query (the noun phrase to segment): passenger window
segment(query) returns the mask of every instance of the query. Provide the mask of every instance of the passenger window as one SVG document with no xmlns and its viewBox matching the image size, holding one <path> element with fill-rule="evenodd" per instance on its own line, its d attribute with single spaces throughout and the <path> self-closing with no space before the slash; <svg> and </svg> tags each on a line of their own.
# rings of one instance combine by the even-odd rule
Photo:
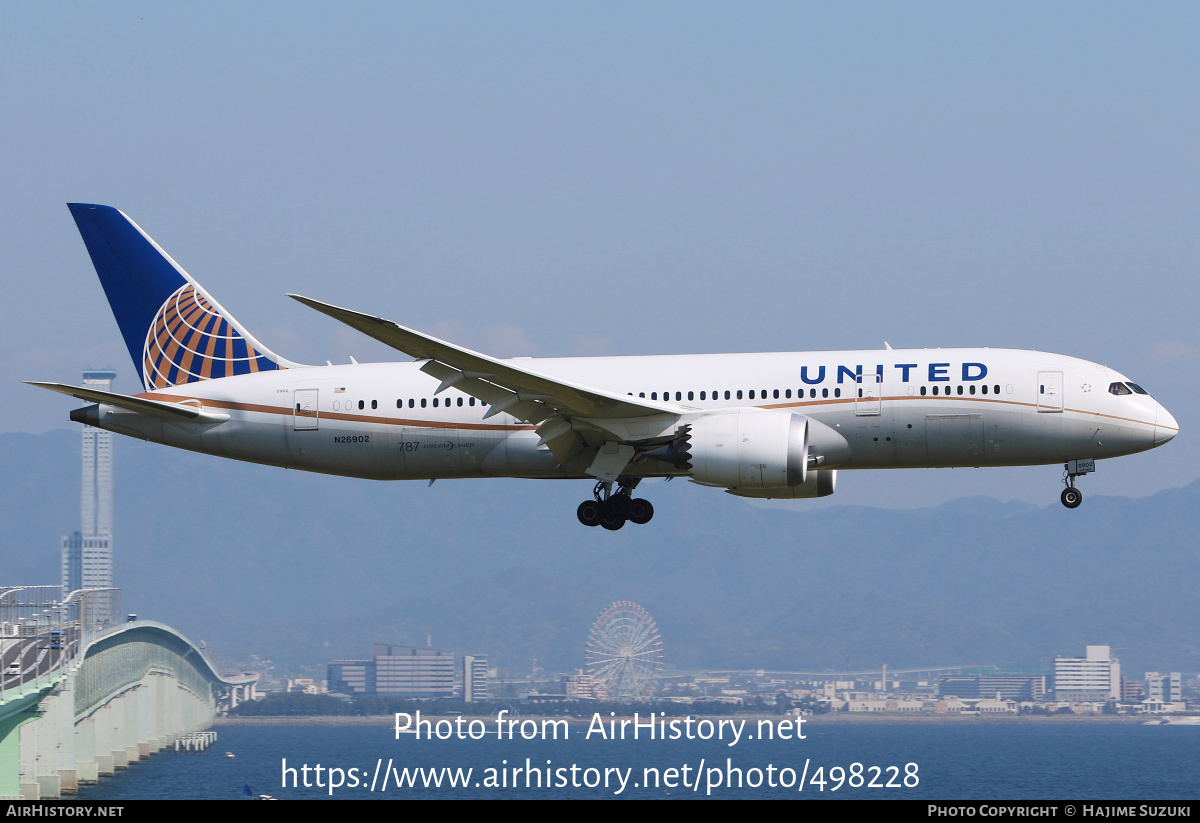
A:
<svg viewBox="0 0 1200 823">
<path fill-rule="evenodd" d="M 408 407 L 410 408 L 414 408 L 415 403 L 414 399 L 410 398 L 408 401 Z"/>
<path fill-rule="evenodd" d="M 427 399 L 423 397 L 420 401 L 420 404 L 421 408 L 426 408 L 427 403 Z"/>
<path fill-rule="evenodd" d="M 651 399 L 657 400 L 657 392 L 651 392 Z"/>
<path fill-rule="evenodd" d="M 957 395 L 962 396 L 964 392 L 964 389 L 962 385 L 957 386 Z"/>
<path fill-rule="evenodd" d="M 983 386 L 982 384 L 981 390 L 983 395 L 987 395 L 988 393 L 988 387 L 985 383 Z"/>
<path fill-rule="evenodd" d="M 438 406 L 439 408 L 439 398 L 433 398 L 433 407 L 437 408 Z"/>
<path fill-rule="evenodd" d="M 359 400 L 358 403 L 358 408 L 362 411 L 365 407 L 365 403 L 363 400 Z"/>
<path fill-rule="evenodd" d="M 773 390 L 773 399 L 778 399 L 779 397 L 779 391 L 780 390 L 777 389 Z"/>
<path fill-rule="evenodd" d="M 751 400 L 755 399 L 755 390 L 749 390 L 749 394 L 748 396 Z"/>
<path fill-rule="evenodd" d="M 737 399 L 742 399 L 743 395 L 743 394 L 742 390 L 737 390 L 736 395 Z"/>
<path fill-rule="evenodd" d="M 969 393 L 973 396 L 976 392 L 976 386 L 972 384 L 969 388 Z"/>
<path fill-rule="evenodd" d="M 924 386 L 920 387 L 920 395 L 922 396 L 926 396 L 926 388 L 927 387 Z"/>
<path fill-rule="evenodd" d="M 785 389 L 785 398 L 790 399 L 792 396 L 792 391 L 791 389 L 787 389 L 786 391 Z"/>
<path fill-rule="evenodd" d="M 822 392 L 822 396 L 823 398 L 827 398 L 829 393 L 829 391 L 826 387 L 821 390 Z"/>
<path fill-rule="evenodd" d="M 677 391 L 675 394 L 675 397 L 676 401 L 680 401 L 682 398 L 681 392 Z"/>
<path fill-rule="evenodd" d="M 475 404 L 476 400 L 473 396 L 468 399 L 468 405 L 473 407 Z"/>
<path fill-rule="evenodd" d="M 456 401 L 456 405 L 460 407 L 462 407 L 464 402 L 462 397 L 458 397 Z"/>
<path fill-rule="evenodd" d="M 378 408 L 377 407 L 377 401 L 372 399 L 371 403 L 371 407 L 373 410 Z"/>
<path fill-rule="evenodd" d="M 644 392 L 640 392 L 638 396 L 641 398 L 645 398 L 645 394 Z"/>
<path fill-rule="evenodd" d="M 700 400 L 703 400 L 702 401 L 706 399 L 706 391 L 701 391 L 700 394 Z"/>
<path fill-rule="evenodd" d="M 694 399 L 694 395 L 693 391 L 689 391 L 688 394 L 688 400 L 691 401 Z"/>
<path fill-rule="evenodd" d="M 729 390 L 725 390 L 724 395 L 724 399 L 729 400 L 731 397 L 730 392 Z"/>
<path fill-rule="evenodd" d="M 834 393 L 835 398 L 841 396 L 841 393 L 840 388 L 835 388 Z"/>
</svg>

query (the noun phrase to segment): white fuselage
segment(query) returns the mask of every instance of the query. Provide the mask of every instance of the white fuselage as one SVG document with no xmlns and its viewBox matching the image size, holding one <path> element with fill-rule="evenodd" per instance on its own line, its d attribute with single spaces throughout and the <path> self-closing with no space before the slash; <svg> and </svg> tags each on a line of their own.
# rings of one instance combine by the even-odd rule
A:
<svg viewBox="0 0 1200 823">
<path fill-rule="evenodd" d="M 1033 465 L 1112 457 L 1151 449 L 1176 435 L 1177 423 L 1149 394 L 1110 394 L 1109 385 L 1127 378 L 1101 365 L 1061 355 L 1002 349 L 926 349 L 910 350 L 527 359 L 516 361 L 523 369 L 612 392 L 662 400 L 700 412 L 741 407 L 790 410 L 835 428 L 851 449 L 828 468 L 859 469 Z M 295 368 L 209 380 L 155 390 L 139 396 L 164 401 L 198 403 L 204 410 L 230 415 L 219 423 L 174 422 L 100 405 L 100 427 L 177 447 L 243 460 L 323 473 L 378 479 L 423 479 L 499 476 L 526 477 L 585 477 L 586 464 L 561 466 L 539 440 L 533 426 L 501 413 L 485 419 L 486 407 L 479 401 L 452 388 L 435 395 L 439 381 L 421 372 L 419 361 Z M 648 460 L 629 465 L 628 476 L 687 475 L 663 462 Z"/>
</svg>

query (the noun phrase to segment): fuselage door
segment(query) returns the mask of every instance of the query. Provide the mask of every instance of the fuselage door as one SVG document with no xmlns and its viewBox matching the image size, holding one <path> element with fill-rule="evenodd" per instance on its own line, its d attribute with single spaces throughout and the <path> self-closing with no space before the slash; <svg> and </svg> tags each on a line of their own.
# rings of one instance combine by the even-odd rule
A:
<svg viewBox="0 0 1200 823">
<path fill-rule="evenodd" d="M 318 389 L 301 389 L 293 392 L 294 430 L 318 430 Z"/>
<path fill-rule="evenodd" d="M 858 378 L 856 389 L 855 412 L 856 416 L 873 416 L 881 414 L 881 402 L 883 386 L 882 375 L 875 373 L 865 373 Z"/>
<path fill-rule="evenodd" d="M 1063 373 L 1059 371 L 1051 372 L 1038 372 L 1038 379 L 1037 412 L 1042 413 L 1062 412 L 1064 408 L 1063 383 Z"/>
</svg>

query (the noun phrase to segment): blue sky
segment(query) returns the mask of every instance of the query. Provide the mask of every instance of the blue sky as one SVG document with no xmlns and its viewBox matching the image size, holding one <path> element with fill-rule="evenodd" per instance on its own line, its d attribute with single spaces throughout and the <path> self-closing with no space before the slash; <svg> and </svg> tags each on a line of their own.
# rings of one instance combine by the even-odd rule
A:
<svg viewBox="0 0 1200 823">
<path fill-rule="evenodd" d="M 1104 464 L 1084 492 L 1138 496 L 1195 480 L 1200 337 L 1196 330 L 1200 211 L 1200 9 L 1191 4 L 675 4 L 202 4 L 109 3 L 101 5 L 7 4 L 0 14 L 5 203 L 0 228 L 3 274 L 0 432 L 66 428 L 70 401 L 19 384 L 28 379 L 75 381 L 83 365 L 114 365 L 124 391 L 136 388 L 132 367 L 64 203 L 78 200 L 114 204 L 132 217 L 269 347 L 300 361 L 392 359 L 388 351 L 283 297 L 289 290 L 376 313 L 499 355 L 615 354 L 856 348 L 982 346 L 1045 349 L 1109 364 L 1146 386 L 1179 418 L 1184 433 L 1165 449 Z M 927 505 L 971 492 L 1054 503 L 1059 472 L 1045 469 L 845 474 L 832 501 L 896 506 Z"/>
</svg>

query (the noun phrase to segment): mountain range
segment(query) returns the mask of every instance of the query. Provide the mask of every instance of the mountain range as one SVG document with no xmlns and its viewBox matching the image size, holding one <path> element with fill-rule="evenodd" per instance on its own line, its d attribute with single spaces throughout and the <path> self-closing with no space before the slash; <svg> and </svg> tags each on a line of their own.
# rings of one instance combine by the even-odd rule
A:
<svg viewBox="0 0 1200 823">
<path fill-rule="evenodd" d="M 1200 670 L 1197 527 L 1200 523 L 1200 482 L 1139 499 L 1092 496 L 1077 510 L 968 497 L 929 509 L 763 507 L 685 482 L 646 481 L 638 490 L 657 507 L 653 522 L 612 532 L 580 526 L 573 509 L 590 491 L 590 483 L 506 480 L 385 483 L 322 476 L 240 463 L 115 437 L 115 573 L 128 611 L 173 625 L 193 640 L 206 639 L 223 657 L 242 660 L 257 655 L 291 667 L 322 672 L 325 660 L 368 657 L 373 640 L 481 653 L 510 675 L 580 668 L 591 623 L 614 600 L 635 600 L 657 620 L 668 669 L 854 670 L 980 664 L 1014 668 L 1050 669 L 1055 655 L 1081 656 L 1087 644 L 1110 644 L 1127 672 Z M 40 435 L 0 434 L 0 541 L 0 581 L 7 585 L 59 582 L 60 537 L 79 527 L 80 433 L 63 430 Z"/>
</svg>

